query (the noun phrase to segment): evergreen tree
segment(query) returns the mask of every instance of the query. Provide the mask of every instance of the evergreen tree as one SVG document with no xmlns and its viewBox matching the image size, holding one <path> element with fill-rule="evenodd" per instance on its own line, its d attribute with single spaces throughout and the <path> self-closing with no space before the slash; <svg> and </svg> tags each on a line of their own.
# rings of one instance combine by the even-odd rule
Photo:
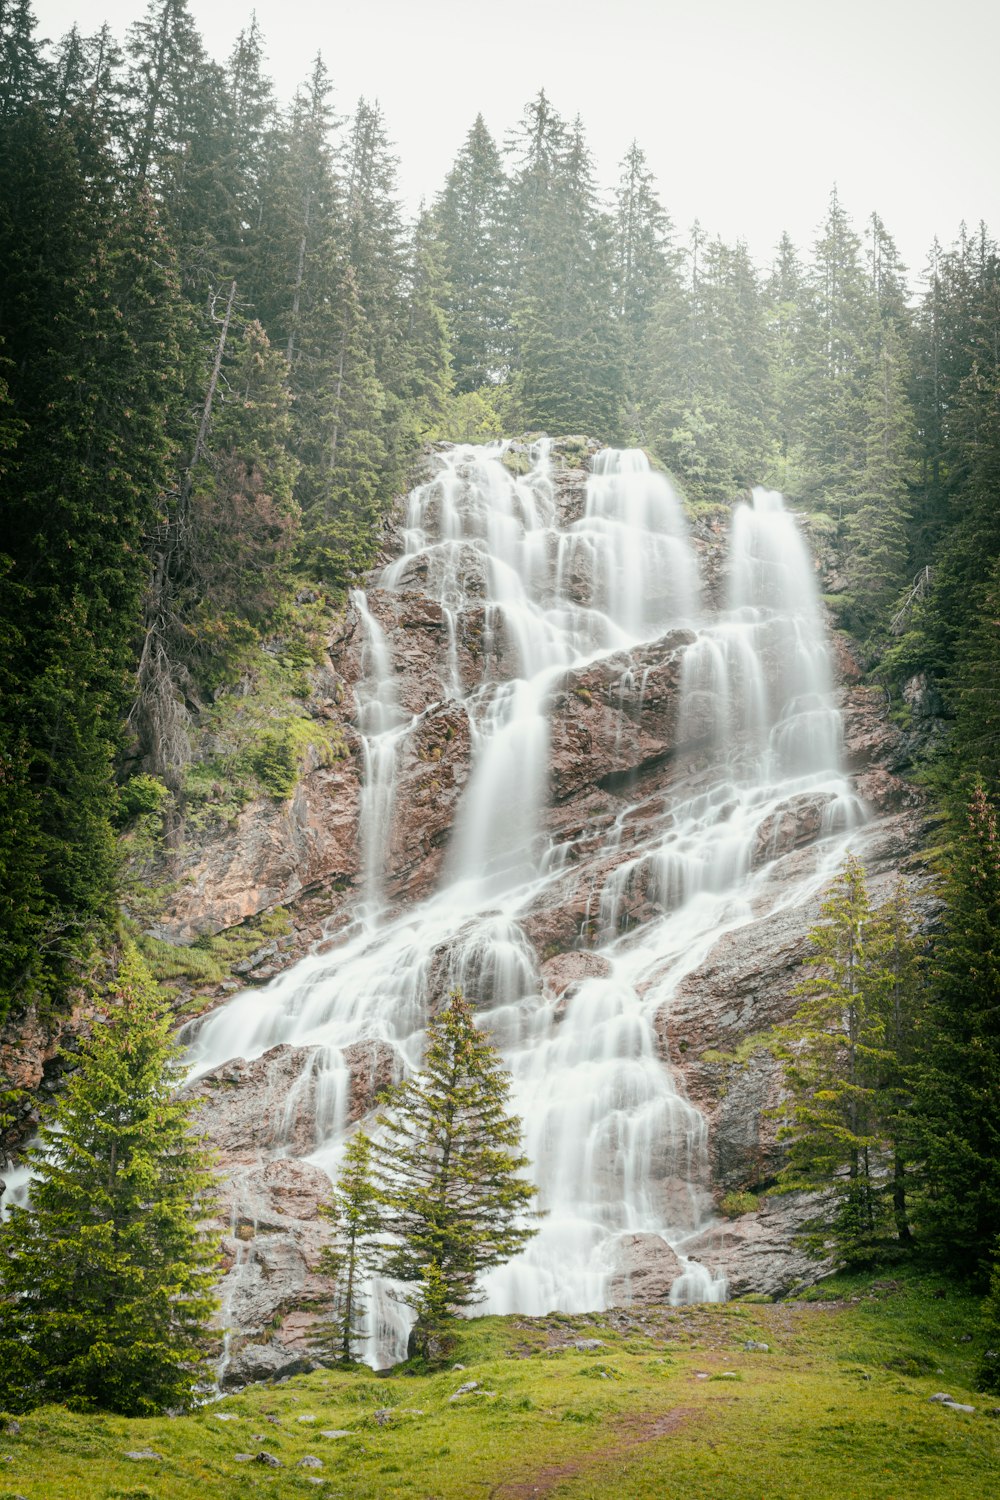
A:
<svg viewBox="0 0 1000 1500">
<path fill-rule="evenodd" d="M 739 491 L 761 481 L 771 467 L 773 448 L 770 432 L 772 404 L 766 305 L 758 278 L 744 245 L 728 246 L 718 239 L 706 243 L 697 222 L 692 230 L 688 255 L 690 286 L 685 296 L 670 288 L 657 306 L 649 344 L 645 428 L 654 451 L 681 479 L 693 497 L 728 502 Z"/>
<path fill-rule="evenodd" d="M 41 48 L 34 35 L 37 25 L 30 0 L 0 0 L 0 122 L 11 119 L 23 109 L 44 94 L 50 81 L 50 70 L 41 53 Z"/>
<path fill-rule="evenodd" d="M 526 1221 L 536 1189 L 520 1175 L 529 1163 L 520 1151 L 521 1122 L 506 1111 L 511 1084 L 494 1047 L 476 1025 L 469 1004 L 458 991 L 428 1027 L 423 1070 L 397 1086 L 378 1122 L 382 1134 L 375 1145 L 385 1230 L 399 1242 L 386 1250 L 383 1272 L 414 1287 L 409 1297 L 418 1312 L 415 1341 L 419 1352 L 429 1352 L 445 1320 L 477 1301 L 477 1281 L 482 1272 L 513 1257 L 536 1232 Z"/>
<path fill-rule="evenodd" d="M 328 1201 L 320 1205 L 320 1214 L 334 1225 L 334 1243 L 323 1248 L 319 1268 L 321 1273 L 335 1279 L 336 1287 L 332 1318 L 322 1327 L 317 1344 L 323 1352 L 344 1363 L 353 1362 L 355 1346 L 366 1336 L 363 1285 L 378 1263 L 379 1251 L 377 1240 L 382 1228 L 379 1198 L 375 1185 L 372 1142 L 362 1129 L 349 1138 L 337 1184 Z"/>
<path fill-rule="evenodd" d="M 985 1346 L 978 1362 L 976 1384 L 977 1390 L 1000 1395 L 1000 1241 L 998 1243 L 991 1274 L 989 1291 L 983 1306 L 983 1332 Z"/>
<path fill-rule="evenodd" d="M 907 395 L 908 369 L 903 340 L 891 317 L 881 318 L 873 342 L 873 366 L 866 383 L 862 408 L 866 427 L 864 465 L 853 488 L 852 511 L 846 527 L 847 570 L 850 587 L 849 622 L 860 635 L 887 624 L 889 611 L 908 575 L 909 472 L 913 441 L 912 413 Z"/>
<path fill-rule="evenodd" d="M 130 1415 L 147 1415 L 191 1403 L 195 1383 L 204 1376 L 217 1248 L 202 1231 L 211 1176 L 204 1153 L 189 1132 L 191 1105 L 174 1097 L 178 1076 L 169 1018 L 136 951 L 126 949 L 106 998 L 112 1009 L 108 1023 L 99 1022 L 46 1119 L 30 1158 L 35 1175 L 28 1207 L 13 1207 L 0 1235 L 0 1405 L 19 1411 L 47 1402 L 63 1402 L 77 1409 L 106 1409 Z"/>
<path fill-rule="evenodd" d="M 807 275 L 807 292 L 801 324 L 801 350 L 798 360 L 802 392 L 801 451 L 800 467 L 806 496 L 839 517 L 850 508 L 854 477 L 863 467 L 864 420 L 862 411 L 866 364 L 865 334 L 869 326 L 869 305 L 860 242 L 834 188 L 831 194 L 827 216 L 821 228 Z"/>
<path fill-rule="evenodd" d="M 433 223 L 442 245 L 442 271 L 446 289 L 444 307 L 451 330 L 455 388 L 461 395 L 493 382 L 508 371 L 511 359 L 510 310 L 511 249 L 507 215 L 507 181 L 498 147 L 479 114 L 469 132 L 433 209 Z"/>
<path fill-rule="evenodd" d="M 654 308 L 664 295 L 669 280 L 676 276 L 679 257 L 672 244 L 672 223 L 656 196 L 655 181 L 639 144 L 634 140 L 620 166 L 621 172 L 615 196 L 614 275 L 615 311 L 621 330 L 625 386 L 628 406 L 634 423 L 641 380 L 641 365 L 645 354 Z"/>
<path fill-rule="evenodd" d="M 523 424 L 554 433 L 583 432 L 613 442 L 621 433 L 624 397 L 619 330 L 613 315 L 612 266 L 612 224 L 598 206 L 591 158 L 579 120 L 565 128 L 542 92 L 527 108 L 521 135 L 524 153 L 518 165 L 513 183 L 518 275 L 514 317 L 517 339 L 516 370 L 511 393 Z"/>
<path fill-rule="evenodd" d="M 788 1157 L 780 1178 L 785 1188 L 823 1193 L 823 1208 L 804 1228 L 803 1241 L 822 1254 L 832 1243 L 844 1264 L 866 1264 L 898 1240 L 909 1241 L 903 1146 L 908 1099 L 904 1079 L 903 1050 L 913 1022 L 916 999 L 916 952 L 902 892 L 882 910 L 872 910 L 861 865 L 852 856 L 821 907 L 822 923 L 809 934 L 814 951 L 805 963 L 813 972 L 792 991 L 802 1001 L 793 1017 L 777 1034 L 777 1053 L 786 1063 L 786 1079 L 791 1090 L 790 1118 L 778 1134 L 788 1145 Z"/>
<path fill-rule="evenodd" d="M 927 1250 L 960 1274 L 987 1276 L 1000 1228 L 1000 890 L 1000 848 L 995 811 L 980 783 L 974 790 L 959 833 L 949 853 L 943 885 L 945 908 L 941 934 L 934 946 L 930 975 L 929 1016 L 916 1066 L 915 1121 L 924 1175 L 917 1224 Z"/>
<path fill-rule="evenodd" d="M 98 925 L 112 916 L 115 861 L 111 821 L 116 802 L 111 763 L 128 697 L 135 628 L 147 574 L 144 540 L 156 519 L 171 471 L 170 417 L 179 393 L 179 335 L 182 323 L 170 254 L 146 195 L 118 194 L 110 167 L 94 185 L 83 177 L 71 132 L 30 111 L 0 127 L 0 330 L 8 358 L 10 411 L 17 428 L 17 444 L 6 460 L 0 556 L 0 618 L 5 638 L 0 667 L 1 824 L 34 830 L 23 851 L 36 899 L 11 917 L 17 925 L 0 946 L 0 1010 L 61 976 Z"/>
</svg>

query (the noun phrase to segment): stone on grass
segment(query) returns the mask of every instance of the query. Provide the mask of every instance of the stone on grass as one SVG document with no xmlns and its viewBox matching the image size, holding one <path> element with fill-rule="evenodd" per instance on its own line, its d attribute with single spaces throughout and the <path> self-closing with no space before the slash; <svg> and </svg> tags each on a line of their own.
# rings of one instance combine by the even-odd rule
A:
<svg viewBox="0 0 1000 1500">
<path fill-rule="evenodd" d="M 747 1340 L 744 1345 L 745 1350 L 751 1352 L 769 1352 L 769 1345 L 765 1342 L 751 1340 Z"/>
<path fill-rule="evenodd" d="M 329 1439 L 340 1439 L 352 1435 L 350 1431 L 345 1429 L 336 1429 L 332 1430 L 321 1430 L 319 1435 Z"/>
<path fill-rule="evenodd" d="M 449 1399 L 452 1402 L 463 1396 L 471 1393 L 480 1389 L 480 1383 L 476 1381 L 471 1381 L 461 1385 L 453 1394 Z"/>
<path fill-rule="evenodd" d="M 238 1462 L 249 1462 L 254 1460 L 254 1455 L 246 1453 L 237 1453 L 233 1455 L 233 1461 Z"/>
<path fill-rule="evenodd" d="M 949 1393 L 939 1392 L 933 1394 L 928 1398 L 929 1402 L 936 1403 L 951 1403 L 954 1399 Z"/>
<path fill-rule="evenodd" d="M 314 1455 L 305 1455 L 299 1462 L 300 1467 L 310 1468 L 314 1469 L 323 1467 L 323 1461 Z"/>
<path fill-rule="evenodd" d="M 590 1351 L 603 1347 L 603 1341 L 595 1338 L 588 1338 L 574 1341 L 574 1347 L 578 1350 L 583 1352 Z"/>
<path fill-rule="evenodd" d="M 280 1460 L 273 1455 L 261 1449 L 254 1458 L 255 1462 L 264 1466 L 275 1468 L 282 1466 Z"/>
<path fill-rule="evenodd" d="M 125 1451 L 124 1456 L 129 1459 L 135 1461 L 149 1460 L 162 1461 L 162 1455 L 151 1449 L 147 1448 L 145 1449 Z"/>
</svg>

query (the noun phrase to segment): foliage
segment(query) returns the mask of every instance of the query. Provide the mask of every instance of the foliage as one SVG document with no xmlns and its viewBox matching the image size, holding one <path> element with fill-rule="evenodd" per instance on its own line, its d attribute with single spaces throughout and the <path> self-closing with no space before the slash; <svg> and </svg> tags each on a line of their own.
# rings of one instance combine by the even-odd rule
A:
<svg viewBox="0 0 1000 1500">
<path fill-rule="evenodd" d="M 975 787 L 946 860 L 943 885 L 945 909 L 930 971 L 929 1012 L 915 1063 L 916 1091 L 915 1132 L 925 1174 L 916 1223 L 928 1252 L 964 1274 L 987 1278 L 1000 1228 L 1000 892 L 1000 852 L 996 813 L 981 783 Z"/>
<path fill-rule="evenodd" d="M 375 1154 L 384 1228 L 396 1241 L 387 1248 L 382 1264 L 384 1273 L 412 1287 L 408 1298 L 417 1311 L 416 1343 L 421 1352 L 430 1353 L 450 1317 L 473 1304 L 480 1294 L 476 1284 L 482 1272 L 507 1261 L 537 1232 L 528 1222 L 535 1188 L 521 1176 L 528 1163 L 520 1152 L 521 1122 L 506 1111 L 511 1084 L 490 1041 L 476 1026 L 469 1004 L 457 990 L 428 1028 L 423 1069 L 396 1087 L 378 1121 Z"/>
<path fill-rule="evenodd" d="M 190 1134 L 190 1105 L 176 1098 L 176 1046 L 154 984 L 135 950 L 127 948 L 101 1002 L 112 1007 L 109 1021 L 96 1020 L 91 1038 L 42 1125 L 39 1144 L 28 1155 L 36 1177 L 28 1207 L 13 1207 L 0 1232 L 3 1254 L 0 1272 L 0 1401 L 19 1411 L 57 1400 L 77 1409 L 101 1408 L 135 1416 L 189 1404 L 204 1372 L 217 1249 L 202 1229 L 212 1181 L 204 1151 Z"/>
<path fill-rule="evenodd" d="M 788 1143 L 787 1159 L 779 1179 L 784 1188 L 822 1193 L 821 1208 L 803 1230 L 804 1241 L 819 1255 L 833 1251 L 841 1264 L 865 1264 L 910 1238 L 906 1199 L 907 1093 L 904 1057 L 919 1006 L 918 946 L 903 889 L 876 911 L 871 907 L 862 867 L 852 855 L 821 906 L 822 923 L 809 933 L 813 951 L 805 963 L 810 972 L 792 992 L 801 1001 L 791 1020 L 774 1034 L 775 1052 L 783 1061 L 791 1099 L 778 1137 Z"/>
<path fill-rule="evenodd" d="M 378 1264 L 379 1250 L 377 1240 L 382 1228 L 380 1199 L 375 1180 L 372 1141 L 360 1128 L 348 1140 L 338 1181 L 328 1200 L 320 1206 L 320 1212 L 334 1227 L 334 1241 L 323 1248 L 319 1268 L 321 1273 L 335 1279 L 335 1297 L 331 1318 L 320 1328 L 316 1342 L 317 1348 L 327 1355 L 347 1363 L 353 1361 L 355 1347 L 366 1335 L 363 1295 L 363 1283 Z"/>
</svg>

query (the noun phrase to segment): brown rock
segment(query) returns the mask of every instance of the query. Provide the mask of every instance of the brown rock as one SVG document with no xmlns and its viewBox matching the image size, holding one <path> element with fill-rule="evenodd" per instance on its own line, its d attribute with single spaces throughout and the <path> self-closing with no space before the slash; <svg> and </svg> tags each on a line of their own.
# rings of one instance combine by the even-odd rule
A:
<svg viewBox="0 0 1000 1500">
<path fill-rule="evenodd" d="M 675 1252 L 660 1236 L 648 1233 L 633 1233 L 621 1235 L 616 1256 L 617 1266 L 610 1288 L 612 1302 L 617 1305 L 633 1303 L 645 1304 L 667 1301 L 673 1281 L 682 1273 L 683 1267 Z"/>
</svg>

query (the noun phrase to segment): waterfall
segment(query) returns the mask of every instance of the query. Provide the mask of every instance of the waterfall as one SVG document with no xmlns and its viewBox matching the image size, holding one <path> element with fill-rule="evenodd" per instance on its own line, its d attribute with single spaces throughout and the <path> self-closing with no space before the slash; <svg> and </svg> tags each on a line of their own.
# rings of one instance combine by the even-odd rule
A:
<svg viewBox="0 0 1000 1500">
<path fill-rule="evenodd" d="M 419 1066 L 429 1003 L 460 984 L 503 1052 L 545 1216 L 525 1253 L 486 1279 L 486 1311 L 535 1313 L 598 1309 L 628 1295 L 628 1258 L 640 1246 L 645 1265 L 659 1264 L 673 1302 L 724 1299 L 725 1277 L 685 1255 L 685 1244 L 713 1221 L 706 1122 L 664 1060 L 656 1028 L 681 980 L 699 966 L 719 937 L 781 903 L 796 904 L 828 878 L 863 811 L 840 767 L 840 731 L 826 643 L 808 552 L 779 495 L 759 489 L 733 512 L 726 602 L 714 611 L 704 604 L 695 550 L 677 494 L 640 451 L 598 453 L 579 515 L 559 513 L 548 444 L 542 443 L 523 478 L 508 472 L 502 448 L 459 447 L 439 456 L 440 471 L 409 498 L 402 555 L 376 581 L 389 595 L 418 590 L 442 608 L 448 644 L 440 663 L 440 693 L 468 714 L 474 758 L 437 892 L 400 913 L 383 909 L 382 888 L 399 745 L 413 722 L 399 709 L 388 646 L 361 593 L 354 600 L 367 642 L 356 711 L 364 745 L 364 921 L 346 928 L 337 948 L 307 957 L 264 989 L 237 996 L 199 1025 L 189 1051 L 193 1074 L 286 1043 L 317 1049 L 306 1066 L 324 1082 L 328 1103 L 310 1159 L 333 1174 L 340 1160 L 349 1076 L 342 1049 L 367 1038 L 393 1046 L 401 1069 Z M 696 748 L 664 793 L 624 803 L 588 846 L 594 885 L 576 948 L 587 956 L 579 980 L 559 994 L 545 984 L 527 920 L 566 880 L 577 851 L 547 835 L 552 705 L 567 675 L 614 656 L 620 700 L 639 683 L 640 714 L 650 667 L 667 632 L 687 643 L 680 675 L 679 740 Z M 767 882 L 775 822 L 805 799 L 821 809 L 823 839 L 799 884 L 777 896 Z M 378 1287 L 371 1359 L 401 1358 L 408 1328 L 400 1307 Z M 473 610 L 483 629 L 474 681 L 458 647 L 460 629 Z"/>
</svg>

